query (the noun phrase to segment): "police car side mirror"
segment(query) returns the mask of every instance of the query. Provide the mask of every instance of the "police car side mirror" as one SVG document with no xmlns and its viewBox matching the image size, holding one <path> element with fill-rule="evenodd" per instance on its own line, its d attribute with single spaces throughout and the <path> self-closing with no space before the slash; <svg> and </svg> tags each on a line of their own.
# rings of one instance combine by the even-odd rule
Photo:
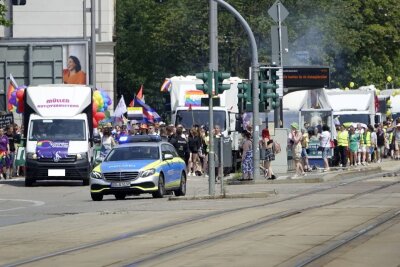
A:
<svg viewBox="0 0 400 267">
<path fill-rule="evenodd" d="M 169 160 L 174 158 L 175 157 L 171 154 L 164 154 L 163 159 L 164 160 Z"/>
</svg>

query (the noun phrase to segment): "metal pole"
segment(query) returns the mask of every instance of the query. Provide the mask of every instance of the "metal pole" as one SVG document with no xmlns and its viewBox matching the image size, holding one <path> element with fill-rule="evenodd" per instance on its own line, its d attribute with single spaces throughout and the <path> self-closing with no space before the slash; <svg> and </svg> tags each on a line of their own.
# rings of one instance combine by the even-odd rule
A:
<svg viewBox="0 0 400 267">
<path fill-rule="evenodd" d="M 87 28 L 86 13 L 87 15 L 86 10 L 86 0 L 84 0 L 82 1 L 83 11 L 83 39 L 86 40 L 87 36 L 87 31 L 86 26 Z"/>
<path fill-rule="evenodd" d="M 253 94 L 253 153 L 254 179 L 260 179 L 260 175 L 259 168 L 260 162 L 259 145 L 258 147 L 259 139 L 259 109 L 259 97 L 258 99 L 259 92 L 259 88 L 258 90 L 259 83 L 258 79 L 259 69 L 258 54 L 257 47 L 254 35 L 250 27 L 244 18 L 240 14 L 237 10 L 236 10 L 229 4 L 222 0 L 213 0 L 225 8 L 237 18 L 244 28 L 248 36 L 250 42 L 252 58 L 252 76 L 253 86 L 252 90 Z"/>
<path fill-rule="evenodd" d="M 218 36 L 218 32 L 217 11 L 218 5 L 215 1 L 211 0 L 209 2 L 210 13 L 209 11 L 209 31 L 210 35 L 209 39 L 210 49 L 210 59 L 209 70 L 213 72 L 212 78 L 214 81 L 214 71 L 218 71 L 218 45 L 217 40 Z M 210 89 L 211 93 L 209 95 L 209 156 L 208 163 L 209 169 L 209 195 L 215 195 L 215 164 L 214 157 L 215 159 L 214 143 L 213 128 L 214 130 L 213 111 L 213 96 L 212 89 Z M 214 85 L 214 82 L 211 83 Z"/>
<path fill-rule="evenodd" d="M 32 85 L 33 83 L 33 48 L 31 44 L 29 44 L 28 47 L 28 85 Z"/>
<path fill-rule="evenodd" d="M 93 86 L 93 88 L 96 88 L 96 39 L 95 20 L 95 0 L 91 0 L 91 73 L 90 82 Z"/>
<path fill-rule="evenodd" d="M 277 2 L 278 16 L 278 27 L 279 47 L 279 65 L 282 70 L 283 70 L 283 61 L 282 41 L 281 16 L 281 2 L 279 1 Z M 282 107 L 280 104 L 279 106 L 275 108 L 274 113 L 274 124 L 275 128 L 280 128 L 281 113 Z M 279 99 L 279 102 L 281 102 L 281 99 Z"/>
<path fill-rule="evenodd" d="M 219 168 L 221 180 L 220 181 L 220 193 L 221 195 L 225 195 L 224 192 L 224 178 L 223 180 L 224 174 L 224 167 L 223 160 L 224 162 L 223 152 L 224 136 L 221 136 L 220 139 L 220 153 Z"/>
</svg>

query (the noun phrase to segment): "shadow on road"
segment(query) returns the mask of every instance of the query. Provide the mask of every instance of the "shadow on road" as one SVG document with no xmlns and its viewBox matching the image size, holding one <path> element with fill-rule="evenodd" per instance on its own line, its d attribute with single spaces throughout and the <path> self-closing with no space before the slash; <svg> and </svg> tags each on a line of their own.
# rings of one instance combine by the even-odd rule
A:
<svg viewBox="0 0 400 267">
<path fill-rule="evenodd" d="M 33 185 L 33 187 L 52 187 L 71 186 L 82 186 L 82 181 L 57 180 L 55 182 L 54 180 L 48 181 L 49 180 L 45 180 L 41 181 L 36 181 Z M 25 187 L 25 183 L 24 178 L 20 178 L 16 179 L 0 180 L 0 184 L 6 184 L 11 186 L 20 187 Z"/>
</svg>

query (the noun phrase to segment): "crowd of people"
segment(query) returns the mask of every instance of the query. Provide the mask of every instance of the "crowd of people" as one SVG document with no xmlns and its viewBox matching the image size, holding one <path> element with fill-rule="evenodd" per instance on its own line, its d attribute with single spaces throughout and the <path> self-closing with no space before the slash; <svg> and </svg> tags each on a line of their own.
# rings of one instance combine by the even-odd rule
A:
<svg viewBox="0 0 400 267">
<path fill-rule="evenodd" d="M 335 139 L 334 156 L 333 155 L 332 165 L 341 167 L 363 165 L 368 165 L 372 163 L 381 163 L 383 158 L 390 158 L 394 160 L 400 160 L 400 118 L 395 121 L 387 121 L 373 125 L 365 125 L 360 123 L 355 126 L 351 125 L 347 128 L 343 125 L 336 125 L 337 135 Z"/>
<path fill-rule="evenodd" d="M 400 118 L 394 121 L 387 121 L 373 125 L 366 125 L 361 123 L 355 124 L 345 124 L 335 123 L 336 131 L 332 132 L 329 126 L 323 125 L 316 127 L 312 127 L 306 122 L 302 128 L 295 121 L 291 125 L 287 145 L 292 157 L 294 163 L 295 173 L 291 178 L 294 179 L 306 176 L 308 172 L 315 170 L 321 169 L 315 165 L 311 166 L 309 161 L 310 149 L 310 143 L 318 144 L 317 153 L 322 158 L 322 172 L 330 171 L 331 167 L 339 167 L 343 168 L 382 162 L 383 157 L 395 160 L 400 160 Z M 276 179 L 272 166 L 275 159 L 274 147 L 274 142 L 271 137 L 267 128 L 262 130 L 259 147 L 260 151 L 261 168 L 264 172 L 265 179 Z M 254 170 L 253 165 L 253 145 L 251 127 L 248 127 L 242 134 L 243 140 L 241 148 L 242 152 L 242 166 L 243 180 L 253 179 Z"/>
<path fill-rule="evenodd" d="M 98 133 L 101 138 L 101 154 L 105 155 L 117 144 L 119 139 L 122 136 L 137 135 L 156 135 L 160 136 L 162 140 L 171 143 L 175 148 L 178 154 L 185 162 L 187 166 L 187 173 L 190 175 L 202 176 L 203 175 L 208 176 L 208 163 L 209 141 L 209 129 L 205 126 L 193 125 L 193 127 L 189 129 L 185 129 L 182 125 L 166 125 L 163 123 L 143 123 L 131 125 L 129 129 L 126 125 L 112 127 L 111 124 L 98 128 Z M 222 137 L 220 125 L 216 125 L 212 132 L 216 138 Z"/>
<path fill-rule="evenodd" d="M 291 148 L 296 171 L 294 178 L 306 175 L 306 172 L 311 171 L 317 167 L 310 166 L 308 157 L 309 153 L 309 144 L 311 141 L 318 142 L 318 151 L 321 151 L 323 162 L 323 171 L 329 171 L 331 167 L 351 167 L 361 165 L 367 166 L 372 163 L 381 163 L 383 158 L 389 158 L 396 160 L 400 160 L 400 118 L 395 121 L 387 121 L 373 125 L 366 125 L 361 123 L 353 124 L 335 124 L 336 131 L 334 136 L 331 130 L 326 124 L 321 127 L 311 127 L 306 123 L 301 131 L 297 123 L 292 123 L 288 141 L 289 148 Z"/>
<path fill-rule="evenodd" d="M 301 130 L 297 123 L 292 123 L 288 138 L 288 147 L 291 151 L 295 167 L 295 174 L 292 178 L 304 177 L 307 172 L 313 171 L 316 166 L 310 166 L 308 156 L 310 152 L 309 144 L 313 141 L 319 144 L 318 150 L 321 151 L 323 162 L 323 171 L 329 171 L 332 166 L 343 167 L 348 167 L 382 162 L 382 158 L 390 158 L 394 160 L 400 160 L 400 118 L 395 121 L 387 121 L 373 125 L 358 124 L 354 125 L 336 124 L 336 131 L 334 137 L 327 124 L 320 127 L 311 127 L 306 123 Z M 100 138 L 101 148 L 101 153 L 104 157 L 117 143 L 121 136 L 136 135 L 159 135 L 162 140 L 170 142 L 176 149 L 179 156 L 186 162 L 188 175 L 208 176 L 209 129 L 205 126 L 193 125 L 191 129 L 186 129 L 181 125 L 176 126 L 162 123 L 147 124 L 143 123 L 131 125 L 128 130 L 127 125 L 117 125 L 113 126 L 110 124 L 98 127 L 97 133 Z M 0 148 L 1 178 L 8 179 L 20 172 L 13 165 L 17 144 L 21 143 L 21 131 L 17 124 L 8 125 L 5 129 L 0 129 Z M 266 179 L 276 179 L 272 163 L 275 159 L 274 142 L 267 127 L 262 130 L 259 144 L 260 152 L 261 168 Z M 252 180 L 254 176 L 252 127 L 248 126 L 242 133 L 242 140 L 240 145 L 241 161 L 242 180 Z M 220 126 L 216 125 L 211 132 L 215 138 L 220 138 L 222 134 Z M 216 167 L 216 177 L 220 173 Z"/>
<path fill-rule="evenodd" d="M 1 166 L 0 171 L 0 178 L 7 179 L 11 179 L 15 175 L 20 175 L 20 169 L 13 165 L 16 151 L 16 147 L 21 141 L 21 132 L 19 127 L 16 123 L 12 125 L 9 125 L 4 128 L 0 128 L 0 162 Z M 22 175 L 22 170 L 21 173 Z"/>
</svg>

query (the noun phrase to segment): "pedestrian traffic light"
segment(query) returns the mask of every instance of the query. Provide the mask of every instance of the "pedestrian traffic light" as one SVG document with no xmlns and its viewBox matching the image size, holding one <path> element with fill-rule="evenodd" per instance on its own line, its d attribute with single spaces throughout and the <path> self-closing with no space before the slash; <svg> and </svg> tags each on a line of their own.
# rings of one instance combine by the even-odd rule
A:
<svg viewBox="0 0 400 267">
<path fill-rule="evenodd" d="M 243 82 L 238 84 L 238 104 L 239 112 L 243 112 L 245 110 L 250 111 L 248 110 L 252 110 L 252 84 L 249 82 Z"/>
<path fill-rule="evenodd" d="M 231 78 L 230 73 L 220 72 L 214 72 L 215 76 L 214 75 L 215 81 L 215 88 L 216 94 L 222 94 L 225 90 L 229 90 L 231 85 L 229 84 L 223 84 L 223 80 Z"/>
<path fill-rule="evenodd" d="M 201 79 L 203 82 L 203 84 L 196 84 L 196 89 L 200 90 L 209 95 L 212 95 L 212 80 L 212 72 L 204 72 L 202 73 L 196 73 L 196 75 L 195 75 L 197 79 Z"/>
</svg>

